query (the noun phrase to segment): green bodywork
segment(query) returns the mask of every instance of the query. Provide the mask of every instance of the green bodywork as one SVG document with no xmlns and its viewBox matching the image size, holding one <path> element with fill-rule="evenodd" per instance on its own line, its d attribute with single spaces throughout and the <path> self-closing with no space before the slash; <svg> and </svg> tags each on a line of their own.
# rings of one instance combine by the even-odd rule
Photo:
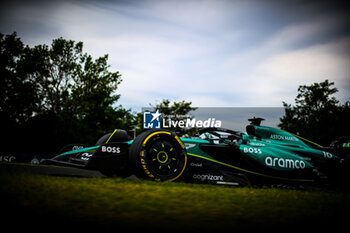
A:
<svg viewBox="0 0 350 233">
<path fill-rule="evenodd" d="M 254 161 L 259 165 L 264 168 L 271 171 L 281 172 L 285 171 L 310 170 L 314 169 L 314 162 L 327 164 L 331 160 L 336 160 L 340 158 L 328 152 L 313 148 L 305 142 L 303 140 L 292 134 L 279 129 L 265 126 L 260 126 L 252 125 L 255 131 L 254 135 L 241 134 L 241 140 L 237 141 L 235 146 L 241 154 L 248 157 L 250 161 Z M 201 149 L 199 145 L 206 144 L 212 144 L 214 141 L 190 138 L 180 138 L 186 147 L 187 155 L 190 157 L 195 157 L 238 170 L 252 174 L 273 178 L 280 178 L 249 169 L 240 167 L 237 165 L 220 161 L 214 158 Z M 59 156 L 72 155 L 70 154 L 94 152 L 97 151 L 100 146 L 94 146 L 92 147 L 84 148 L 79 150 L 71 151 L 62 154 Z M 227 145 L 227 143 L 222 142 L 214 144 L 221 145 Z M 132 140 L 126 142 L 130 147 L 133 142 Z M 231 154 L 227 156 L 235 156 L 235 154 Z"/>
<path fill-rule="evenodd" d="M 320 163 L 326 163 L 330 160 L 338 159 L 338 157 L 328 152 L 325 152 L 311 147 L 301 139 L 287 132 L 270 127 L 262 126 L 254 126 L 255 130 L 255 135 L 243 135 L 241 141 L 237 143 L 239 147 L 239 151 L 246 156 L 247 156 L 262 166 L 275 171 L 290 171 L 308 169 L 312 169 L 315 167 L 310 161 L 316 161 Z M 241 170 L 252 173 L 256 173 L 257 172 L 250 171 L 216 160 L 199 148 L 199 144 L 209 144 L 209 140 L 204 140 L 181 138 L 185 145 L 188 153 L 188 155 L 197 157 Z M 225 145 L 225 142 L 220 144 Z"/>
<path fill-rule="evenodd" d="M 94 152 L 101 146 L 94 146 L 92 147 L 86 147 L 81 149 L 69 151 L 61 154 L 58 156 L 73 155 L 71 154 L 83 153 Z"/>
</svg>

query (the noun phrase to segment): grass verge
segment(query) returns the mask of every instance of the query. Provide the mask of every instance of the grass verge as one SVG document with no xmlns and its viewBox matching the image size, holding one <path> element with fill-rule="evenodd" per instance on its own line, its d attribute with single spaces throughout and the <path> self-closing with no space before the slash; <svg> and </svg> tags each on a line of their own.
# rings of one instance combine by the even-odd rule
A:
<svg viewBox="0 0 350 233">
<path fill-rule="evenodd" d="M 269 229 L 273 230 L 330 228 L 334 229 L 346 226 L 346 221 L 349 217 L 350 195 L 346 192 L 321 190 L 317 189 L 306 190 L 295 190 L 268 188 L 241 188 L 222 186 L 181 183 L 161 183 L 143 180 L 129 180 L 118 178 L 86 178 L 40 175 L 21 173 L 6 172 L 0 174 L 0 189 L 2 204 L 1 212 L 5 218 L 4 222 L 23 227 L 20 223 L 33 226 L 40 225 L 65 229 L 100 229 L 104 230 L 119 229 L 149 229 L 169 231 L 170 230 L 179 231 L 183 229 L 194 231 L 199 230 L 222 230 L 233 229 L 238 230 Z"/>
</svg>

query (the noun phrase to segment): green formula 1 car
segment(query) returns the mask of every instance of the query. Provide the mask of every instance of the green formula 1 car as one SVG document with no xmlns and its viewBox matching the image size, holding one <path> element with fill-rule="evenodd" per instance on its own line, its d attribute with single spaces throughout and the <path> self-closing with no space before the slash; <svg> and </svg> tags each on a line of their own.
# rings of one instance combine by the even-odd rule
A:
<svg viewBox="0 0 350 233">
<path fill-rule="evenodd" d="M 210 183 L 242 186 L 254 184 L 289 183 L 318 183 L 331 180 L 346 182 L 348 173 L 349 147 L 348 138 L 344 138 L 327 148 L 320 147 L 302 138 L 282 130 L 260 125 L 262 118 L 252 118 L 244 133 L 222 128 L 203 128 L 192 138 L 180 138 L 170 131 L 162 129 L 156 129 L 144 131 L 133 140 L 127 135 L 126 131 L 119 129 L 100 138 L 95 146 L 89 147 L 82 145 L 67 145 L 58 155 L 51 159 L 42 161 L 46 164 L 72 166 L 81 168 L 98 170 L 108 176 L 121 176 L 126 177 L 133 174 L 138 177 L 151 179 L 157 181 L 170 181 L 179 180 L 200 183 Z"/>
</svg>

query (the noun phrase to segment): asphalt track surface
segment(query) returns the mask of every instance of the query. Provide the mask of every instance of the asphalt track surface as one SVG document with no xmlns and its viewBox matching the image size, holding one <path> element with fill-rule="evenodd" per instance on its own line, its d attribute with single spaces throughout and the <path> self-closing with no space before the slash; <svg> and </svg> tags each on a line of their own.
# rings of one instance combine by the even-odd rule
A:
<svg viewBox="0 0 350 233">
<path fill-rule="evenodd" d="M 15 173 L 20 172 L 24 172 L 34 174 L 50 175 L 57 176 L 83 177 L 106 177 L 99 172 L 100 171 L 82 169 L 69 167 L 60 166 L 44 165 L 39 165 L 20 163 L 2 163 L 4 162 L 0 163 L 0 172 L 13 172 Z"/>
</svg>

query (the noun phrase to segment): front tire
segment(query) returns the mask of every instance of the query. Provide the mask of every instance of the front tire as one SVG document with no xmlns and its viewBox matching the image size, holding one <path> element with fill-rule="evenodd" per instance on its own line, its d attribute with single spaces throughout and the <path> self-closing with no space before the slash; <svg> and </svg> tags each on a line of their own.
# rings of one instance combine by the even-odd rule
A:
<svg viewBox="0 0 350 233">
<path fill-rule="evenodd" d="M 175 134 L 167 130 L 160 130 L 149 130 L 142 133 L 135 139 L 130 148 L 129 155 L 131 165 L 135 168 L 135 172 L 138 177 L 149 178 L 156 181 L 173 181 L 179 179 L 185 170 L 187 163 L 187 156 L 185 146 Z"/>
</svg>

